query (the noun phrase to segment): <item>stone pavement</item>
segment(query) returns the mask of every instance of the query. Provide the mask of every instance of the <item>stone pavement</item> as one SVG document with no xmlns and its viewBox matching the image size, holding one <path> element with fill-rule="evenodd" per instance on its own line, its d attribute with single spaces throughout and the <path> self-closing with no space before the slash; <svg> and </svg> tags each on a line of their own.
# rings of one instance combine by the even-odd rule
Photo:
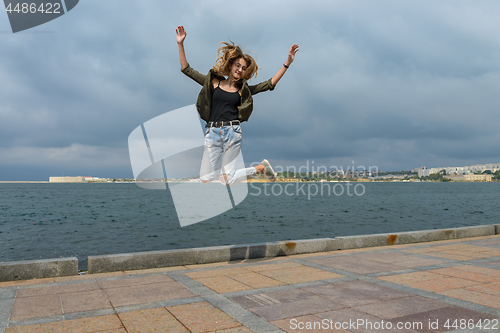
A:
<svg viewBox="0 0 500 333">
<path fill-rule="evenodd" d="M 456 240 L 329 252 L 264 259 L 101 274 L 0 283 L 0 333 L 37 332 L 219 332 L 431 332 L 500 332 L 500 235 Z"/>
</svg>

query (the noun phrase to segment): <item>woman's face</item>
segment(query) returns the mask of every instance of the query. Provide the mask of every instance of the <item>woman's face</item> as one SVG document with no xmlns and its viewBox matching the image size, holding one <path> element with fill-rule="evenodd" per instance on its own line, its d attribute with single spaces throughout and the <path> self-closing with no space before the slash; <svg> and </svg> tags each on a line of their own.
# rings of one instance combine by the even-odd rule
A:
<svg viewBox="0 0 500 333">
<path fill-rule="evenodd" d="M 230 73 L 233 77 L 234 79 L 238 80 L 244 77 L 245 71 L 247 68 L 247 63 L 243 58 L 239 58 L 237 59 L 236 59 L 231 67 L 231 71 Z"/>
</svg>

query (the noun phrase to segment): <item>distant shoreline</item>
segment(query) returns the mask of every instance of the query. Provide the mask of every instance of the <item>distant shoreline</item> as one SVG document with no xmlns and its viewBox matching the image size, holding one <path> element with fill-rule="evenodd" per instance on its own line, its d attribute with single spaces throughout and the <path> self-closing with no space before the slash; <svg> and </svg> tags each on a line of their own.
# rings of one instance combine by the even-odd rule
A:
<svg viewBox="0 0 500 333">
<path fill-rule="evenodd" d="M 0 181 L 0 183 L 49 183 L 49 181 Z"/>
</svg>

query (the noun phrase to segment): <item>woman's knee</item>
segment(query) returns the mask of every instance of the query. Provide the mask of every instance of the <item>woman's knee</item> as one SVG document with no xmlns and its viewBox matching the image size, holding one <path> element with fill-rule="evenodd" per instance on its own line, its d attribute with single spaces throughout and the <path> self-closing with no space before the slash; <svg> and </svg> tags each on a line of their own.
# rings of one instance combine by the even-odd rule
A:
<svg viewBox="0 0 500 333">
<path fill-rule="evenodd" d="M 224 173 L 224 175 L 220 177 L 220 181 L 222 185 L 229 186 L 234 185 L 235 183 L 235 178 L 230 175 L 225 175 Z"/>
</svg>

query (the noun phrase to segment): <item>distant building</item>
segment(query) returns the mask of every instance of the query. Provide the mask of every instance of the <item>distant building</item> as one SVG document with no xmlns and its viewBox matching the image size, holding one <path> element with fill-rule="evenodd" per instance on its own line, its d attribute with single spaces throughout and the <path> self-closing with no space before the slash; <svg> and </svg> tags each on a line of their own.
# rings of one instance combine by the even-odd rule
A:
<svg viewBox="0 0 500 333">
<path fill-rule="evenodd" d="M 492 173 L 500 169 L 500 163 L 493 164 L 481 164 L 469 166 L 457 167 L 446 167 L 432 168 L 428 169 L 424 167 L 417 168 L 419 177 L 425 177 L 431 174 L 436 174 L 444 170 L 447 175 L 467 175 L 472 174 L 476 172 L 482 172 L 486 170 L 491 170 Z"/>
<path fill-rule="evenodd" d="M 474 174 L 470 174 L 468 175 L 464 175 L 464 180 L 467 181 L 476 181 L 491 182 L 492 180 L 492 175 L 490 174 L 484 174 L 478 175 Z"/>
<path fill-rule="evenodd" d="M 84 177 L 71 177 L 68 176 L 64 177 L 49 177 L 49 182 L 54 183 L 77 183 L 84 182 Z"/>
</svg>

